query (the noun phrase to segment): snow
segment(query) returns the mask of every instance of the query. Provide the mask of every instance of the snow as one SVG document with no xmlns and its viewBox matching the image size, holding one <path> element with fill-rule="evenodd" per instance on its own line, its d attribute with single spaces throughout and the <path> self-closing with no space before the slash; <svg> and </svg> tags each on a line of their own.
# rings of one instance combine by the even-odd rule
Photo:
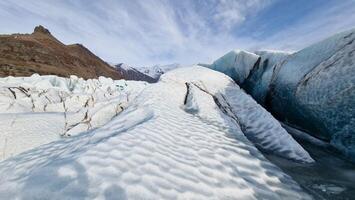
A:
<svg viewBox="0 0 355 200">
<path fill-rule="evenodd" d="M 254 66 L 257 62 L 259 60 L 259 56 L 253 53 L 247 52 L 248 51 L 237 50 L 233 50 L 215 61 L 209 66 L 212 69 L 223 73 L 229 76 L 239 84 L 241 84 L 246 80 Z"/>
<path fill-rule="evenodd" d="M 0 160 L 2 160 L 38 146 L 61 138 L 62 137 L 72 136 L 84 131 L 99 127 L 105 124 L 120 112 L 127 104 L 130 98 L 134 98 L 147 84 L 140 82 L 120 81 L 114 81 L 111 79 L 102 77 L 95 79 L 85 81 L 74 76 L 67 78 L 62 78 L 54 76 L 44 76 L 34 75 L 30 77 L 9 77 L 0 79 L 0 121 L 0 129 L 2 130 L 0 136 Z"/>
<path fill-rule="evenodd" d="M 194 66 L 190 68 L 182 68 L 174 70 L 173 73 L 169 73 L 163 76 L 160 80 L 176 80 L 183 82 L 193 83 L 201 88 L 213 97 L 217 104 L 220 104 L 229 116 L 233 116 L 245 135 L 258 147 L 263 150 L 290 159 L 303 162 L 314 162 L 310 156 L 287 132 L 273 116 L 242 90 L 226 75 L 219 73 L 212 73 L 213 71 L 203 67 Z M 196 99 L 194 96 L 193 100 L 194 100 L 193 104 L 196 104 Z M 199 102 L 207 102 L 206 100 L 202 100 Z M 194 91 L 192 94 L 196 93 L 193 87 Z"/>
<path fill-rule="evenodd" d="M 179 64 L 175 63 L 174 64 L 162 65 L 157 65 L 150 67 L 141 67 L 136 69 L 147 75 L 157 80 L 158 80 L 161 75 L 167 72 L 177 68 L 182 67 L 184 67 Z"/>
<path fill-rule="evenodd" d="M 220 90 L 227 86 L 233 92 L 241 91 L 236 97 L 243 96 L 242 91 L 235 85 L 229 85 L 232 81 L 224 75 L 202 67 L 176 69 L 165 74 L 158 83 L 147 85 L 135 98 L 130 101 L 123 111 L 103 126 L 71 137 L 49 143 L 0 162 L 0 199 L 79 199 L 244 199 L 310 199 L 294 181 L 277 167 L 268 161 L 244 135 L 244 130 L 217 104 L 214 95 L 228 95 Z M 188 92 L 186 82 L 190 83 L 190 92 Z M 195 112 L 188 112 L 191 107 Z M 243 98 L 248 99 L 246 94 Z"/>
<path fill-rule="evenodd" d="M 355 61 L 355 29 L 349 31 L 337 34 L 291 55 L 279 66 L 275 68 L 275 74 L 271 84 L 270 99 L 270 108 L 279 118 L 316 136 L 317 137 L 328 141 L 355 162 L 355 86 L 355 69 L 354 65 Z"/>
<path fill-rule="evenodd" d="M 128 65 L 124 63 L 120 64 L 117 65 L 120 65 L 118 66 L 125 70 L 131 70 L 136 68 L 132 68 L 134 67 Z M 116 65 L 113 65 L 114 68 L 116 68 Z"/>
</svg>

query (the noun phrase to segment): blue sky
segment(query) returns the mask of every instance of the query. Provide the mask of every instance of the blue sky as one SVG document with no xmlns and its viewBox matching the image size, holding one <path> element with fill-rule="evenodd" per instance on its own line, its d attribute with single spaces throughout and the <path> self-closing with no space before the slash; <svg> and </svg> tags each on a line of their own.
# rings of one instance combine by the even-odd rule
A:
<svg viewBox="0 0 355 200">
<path fill-rule="evenodd" d="M 267 49 L 276 50 L 295 51 L 338 32 L 355 28 L 355 0 L 37 0 L 33 1 L 23 0 L 0 0 L 0 33 L 30 33 L 36 25 L 41 24 L 48 28 L 54 36 L 66 44 L 77 43 L 82 43 L 96 54 L 108 62 L 117 63 L 122 62 L 137 66 L 149 66 L 157 64 L 179 63 L 184 64 L 201 63 L 209 63 L 232 49 L 259 50 Z"/>
</svg>

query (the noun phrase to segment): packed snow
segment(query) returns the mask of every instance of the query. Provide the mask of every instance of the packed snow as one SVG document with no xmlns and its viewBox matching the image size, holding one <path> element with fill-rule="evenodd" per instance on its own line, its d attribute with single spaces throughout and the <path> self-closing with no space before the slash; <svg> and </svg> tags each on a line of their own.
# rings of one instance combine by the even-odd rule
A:
<svg viewBox="0 0 355 200">
<path fill-rule="evenodd" d="M 109 78 L 100 77 L 99 79 L 85 80 L 72 76 L 69 78 L 62 78 L 54 76 L 44 76 L 34 75 L 26 78 L 16 77 L 0 78 L 0 127 L 1 131 L 0 138 L 0 160 L 2 160 L 27 150 L 52 141 L 57 140 L 63 137 L 72 136 L 84 131 L 99 127 L 105 124 L 118 114 L 126 106 L 130 99 L 135 97 L 147 84 L 140 82 L 122 81 L 124 80 L 114 81 Z"/>
<path fill-rule="evenodd" d="M 310 199 L 311 197 L 304 193 L 297 183 L 277 167 L 268 161 L 245 136 L 251 134 L 255 137 L 270 137 L 284 147 L 278 151 L 285 157 L 310 160 L 307 153 L 289 136 L 284 136 L 283 128 L 277 128 L 279 124 L 264 110 L 225 75 L 205 68 L 196 67 L 176 69 L 163 75 L 158 83 L 145 86 L 140 90 L 135 92 L 135 98 L 131 99 L 120 113 L 103 126 L 76 135 L 49 143 L 0 162 L 0 199 L 120 199 Z M 247 103 L 245 108 L 240 108 L 238 101 Z M 256 113 L 248 115 L 244 113 L 247 109 Z M 271 145 L 276 144 L 266 138 L 264 140 Z M 260 114 L 266 122 L 261 122 L 261 118 Z"/>
</svg>

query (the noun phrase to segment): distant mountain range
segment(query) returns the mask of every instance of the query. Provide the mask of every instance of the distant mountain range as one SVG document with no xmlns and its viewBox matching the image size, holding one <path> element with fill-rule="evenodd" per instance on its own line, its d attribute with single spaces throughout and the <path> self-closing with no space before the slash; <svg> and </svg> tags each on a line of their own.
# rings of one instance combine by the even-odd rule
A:
<svg viewBox="0 0 355 200">
<path fill-rule="evenodd" d="M 94 78 L 101 76 L 109 77 L 115 79 L 120 79 L 124 78 L 122 74 L 113 68 L 82 45 L 80 44 L 65 45 L 55 38 L 47 29 L 42 26 L 37 26 L 32 34 L 22 34 L 0 35 L 0 77 L 11 76 L 29 76 L 35 73 L 42 75 L 56 75 L 64 77 L 68 77 L 71 75 L 76 75 L 85 79 Z"/>
<path fill-rule="evenodd" d="M 135 68 L 123 63 L 121 63 L 113 66 L 124 78 L 124 79 L 128 80 L 145 81 L 151 83 L 157 82 L 158 79 L 152 77 L 142 72 Z"/>
<path fill-rule="evenodd" d="M 111 65 L 124 77 L 124 79 L 128 80 L 147 81 L 145 82 L 153 83 L 158 81 L 161 75 L 169 71 L 177 68 L 182 66 L 179 64 L 160 65 L 156 65 L 151 67 L 139 67 L 131 66 L 127 64 L 123 63 L 118 63 L 120 64 L 115 64 Z"/>
<path fill-rule="evenodd" d="M 167 72 L 176 68 L 181 67 L 181 65 L 176 63 L 172 64 L 164 65 L 156 65 L 152 67 L 145 67 L 137 68 L 138 70 L 147 75 L 157 80 L 158 80 L 161 75 Z"/>
</svg>

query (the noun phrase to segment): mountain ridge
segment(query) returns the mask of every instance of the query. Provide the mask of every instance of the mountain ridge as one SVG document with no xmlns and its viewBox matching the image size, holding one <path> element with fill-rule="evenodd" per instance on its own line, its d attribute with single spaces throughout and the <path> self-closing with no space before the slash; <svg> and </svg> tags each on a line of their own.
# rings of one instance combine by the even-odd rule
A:
<svg viewBox="0 0 355 200">
<path fill-rule="evenodd" d="M 84 46 L 80 44 L 75 44 L 65 45 L 53 36 L 48 29 L 40 25 L 40 26 L 35 27 L 33 33 L 29 34 L 22 34 L 0 35 L 0 77 L 11 76 L 29 76 L 35 73 L 42 75 L 57 75 L 63 77 L 68 77 L 71 75 L 76 75 L 85 79 L 96 78 L 100 76 L 104 76 L 116 79 L 121 79 L 124 77 L 120 73 L 110 67 L 107 63 L 97 56 Z"/>
</svg>

